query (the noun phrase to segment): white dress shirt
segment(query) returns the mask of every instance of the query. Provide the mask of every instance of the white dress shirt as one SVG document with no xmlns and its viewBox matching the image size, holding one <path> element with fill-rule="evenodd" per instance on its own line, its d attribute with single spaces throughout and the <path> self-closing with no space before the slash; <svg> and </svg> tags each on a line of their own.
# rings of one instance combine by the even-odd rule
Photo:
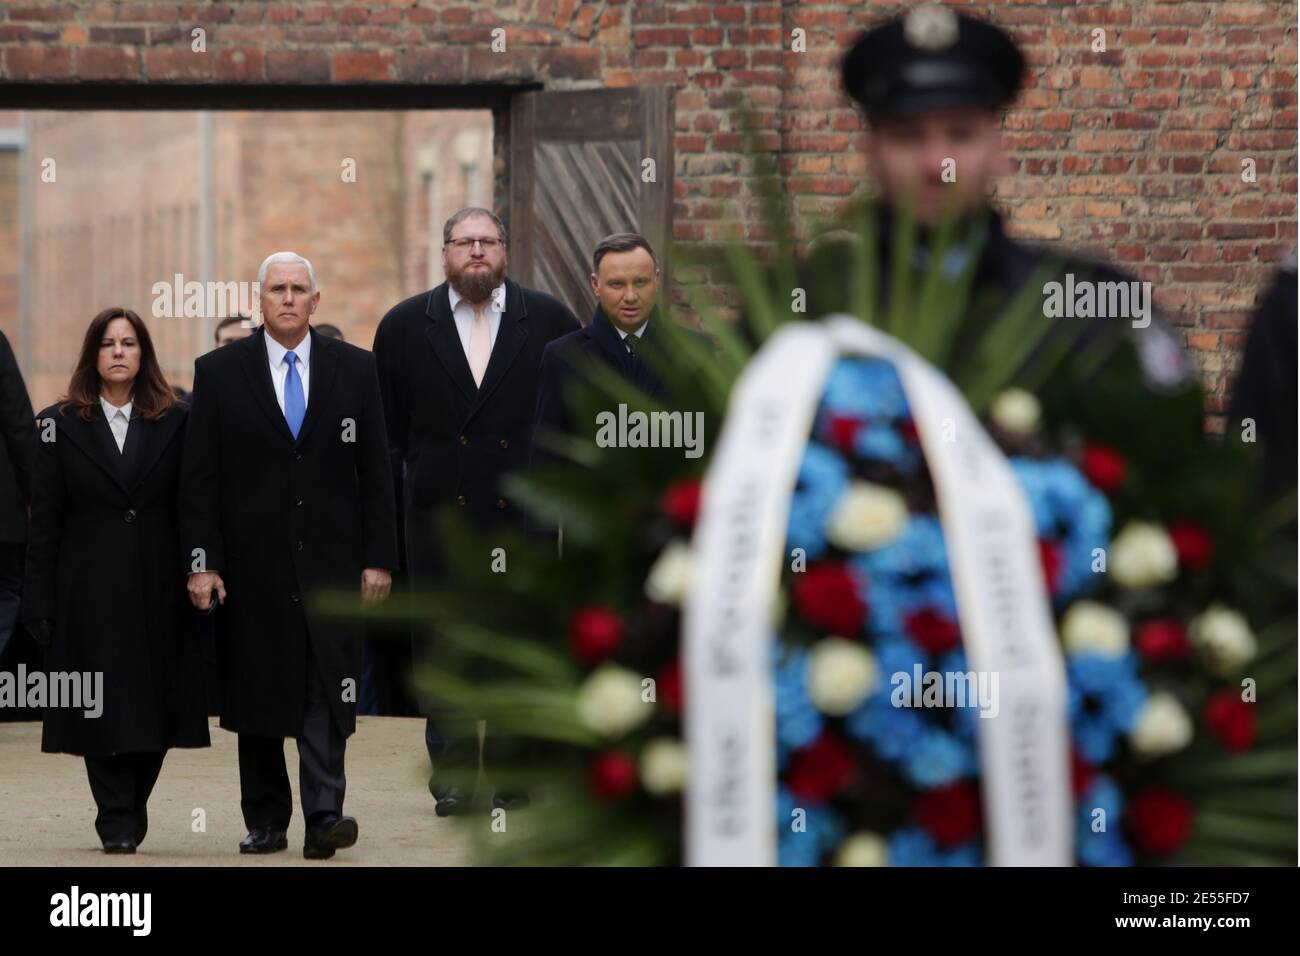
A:
<svg viewBox="0 0 1300 956">
<path fill-rule="evenodd" d="M 128 429 L 133 404 L 130 400 L 122 406 L 115 406 L 101 395 L 101 406 L 120 453 L 123 451 Z"/>
<path fill-rule="evenodd" d="M 448 283 L 448 294 L 449 302 L 456 325 L 459 338 L 467 360 L 469 360 L 470 337 L 474 314 L 474 306 L 460 296 L 452 286 Z M 490 346 L 494 346 L 501 320 L 501 316 L 505 309 L 506 288 L 503 281 L 491 294 L 485 313 L 489 328 Z"/>
<path fill-rule="evenodd" d="M 631 333 L 626 332 L 620 327 L 612 322 L 611 323 L 619 334 L 621 341 L 625 341 L 629 334 L 634 335 L 639 339 L 643 337 L 650 321 L 647 318 L 635 332 Z"/>
<path fill-rule="evenodd" d="M 283 414 L 285 407 L 285 385 L 288 367 L 284 359 L 288 351 L 267 333 L 265 339 L 272 381 L 279 406 Z M 311 336 L 309 332 L 293 350 L 297 357 L 296 368 L 302 384 L 305 410 L 309 394 Z"/>
</svg>

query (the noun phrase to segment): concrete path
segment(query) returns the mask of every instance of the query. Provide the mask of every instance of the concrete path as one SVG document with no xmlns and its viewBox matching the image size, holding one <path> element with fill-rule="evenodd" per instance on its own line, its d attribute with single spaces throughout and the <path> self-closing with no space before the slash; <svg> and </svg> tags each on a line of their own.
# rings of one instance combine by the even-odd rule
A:
<svg viewBox="0 0 1300 956">
<path fill-rule="evenodd" d="M 357 845 L 322 863 L 302 859 L 303 821 L 297 798 L 298 761 L 295 741 L 286 741 L 287 766 L 295 794 L 294 816 L 288 834 L 289 850 L 266 857 L 239 856 L 237 847 L 245 832 L 240 813 L 235 735 L 212 725 L 210 749 L 170 751 L 149 804 L 150 830 L 136 856 L 103 855 L 94 827 L 95 809 L 81 758 L 40 753 L 40 723 L 0 723 L 0 866 L 184 865 L 195 866 L 302 866 L 373 865 L 432 866 L 465 865 L 467 841 L 451 820 L 436 817 L 427 784 L 422 718 L 360 717 L 356 734 L 348 740 L 346 768 L 348 783 L 345 811 L 358 819 L 360 835 Z M 206 818 L 206 832 L 197 832 L 196 809 Z"/>
</svg>

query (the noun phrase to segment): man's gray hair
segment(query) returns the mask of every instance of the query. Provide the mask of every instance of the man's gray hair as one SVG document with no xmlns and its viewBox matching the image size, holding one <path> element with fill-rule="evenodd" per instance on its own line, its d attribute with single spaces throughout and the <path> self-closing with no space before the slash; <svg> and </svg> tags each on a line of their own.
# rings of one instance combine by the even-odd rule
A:
<svg viewBox="0 0 1300 956">
<path fill-rule="evenodd" d="M 294 263 L 304 265 L 308 272 L 310 284 L 310 291 L 314 293 L 317 288 L 316 279 L 313 266 L 309 260 L 299 254 L 288 251 L 274 253 L 267 257 L 261 264 L 258 271 L 258 282 L 259 288 L 264 285 L 266 273 L 270 265 L 276 263 Z"/>
<path fill-rule="evenodd" d="M 450 244 L 454 227 L 465 219 L 476 216 L 482 216 L 490 219 L 497 229 L 500 240 L 504 244 L 507 238 L 506 229 L 499 217 L 490 210 L 479 207 L 467 207 L 457 212 L 446 221 L 443 232 L 444 245 Z"/>
</svg>

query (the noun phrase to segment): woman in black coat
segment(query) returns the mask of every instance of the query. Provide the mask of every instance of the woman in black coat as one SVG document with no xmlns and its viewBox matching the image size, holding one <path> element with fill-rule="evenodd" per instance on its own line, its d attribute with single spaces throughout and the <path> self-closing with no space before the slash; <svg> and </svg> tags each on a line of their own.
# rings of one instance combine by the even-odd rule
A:
<svg viewBox="0 0 1300 956">
<path fill-rule="evenodd" d="M 162 374 L 146 327 L 133 311 L 113 307 L 98 314 L 88 328 L 66 398 L 37 414 L 39 437 L 21 617 L 38 642 L 47 645 L 46 674 L 81 674 L 83 689 L 100 688 L 93 707 L 68 705 L 67 700 L 49 700 L 44 713 L 42 751 L 84 756 L 91 789 L 98 808 L 96 827 L 106 852 L 133 853 L 147 831 L 147 802 L 168 748 L 209 745 L 201 659 L 194 616 L 187 602 L 185 569 L 176 565 L 179 542 L 177 511 L 180 452 L 188 406 L 176 401 Z"/>
</svg>

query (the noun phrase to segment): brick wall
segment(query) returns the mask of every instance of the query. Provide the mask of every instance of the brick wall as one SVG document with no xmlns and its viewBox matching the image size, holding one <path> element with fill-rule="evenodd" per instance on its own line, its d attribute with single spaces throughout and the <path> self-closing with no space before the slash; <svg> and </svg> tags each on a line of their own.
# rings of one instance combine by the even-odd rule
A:
<svg viewBox="0 0 1300 956">
<path fill-rule="evenodd" d="M 777 150 L 800 211 L 827 212 L 865 188 L 861 120 L 838 89 L 834 67 L 845 44 L 863 25 L 900 5 L 777 0 L 636 2 L 559 0 L 465 3 L 400 0 L 329 3 L 19 3 L 0 5 L 0 81 L 172 83 L 376 83 L 540 82 L 554 88 L 667 83 L 678 87 L 675 237 L 698 242 L 733 231 L 756 237 L 751 204 L 738 203 L 739 224 L 728 224 L 729 199 L 745 197 L 738 180 L 741 144 L 730 96 L 742 92 L 758 113 L 765 147 Z M 1078 246 L 1120 261 L 1154 283 L 1158 302 L 1178 323 L 1211 391 L 1207 411 L 1220 412 L 1246 322 L 1270 271 L 1296 240 L 1296 4 L 1279 0 L 1198 2 L 1153 0 L 1113 3 L 1000 1 L 960 5 L 988 15 L 1012 30 L 1027 48 L 1032 78 L 1005 124 L 1019 174 L 1000 183 L 996 193 L 1021 235 Z M 189 51 L 194 26 L 207 30 L 208 53 Z M 506 27 L 507 53 L 490 51 L 490 30 Z M 807 52 L 789 52 L 794 29 L 806 30 Z M 1241 182 L 1241 160 L 1254 160 L 1258 182 Z M 1092 52 L 1093 29 L 1105 30 L 1107 53 Z"/>
</svg>

